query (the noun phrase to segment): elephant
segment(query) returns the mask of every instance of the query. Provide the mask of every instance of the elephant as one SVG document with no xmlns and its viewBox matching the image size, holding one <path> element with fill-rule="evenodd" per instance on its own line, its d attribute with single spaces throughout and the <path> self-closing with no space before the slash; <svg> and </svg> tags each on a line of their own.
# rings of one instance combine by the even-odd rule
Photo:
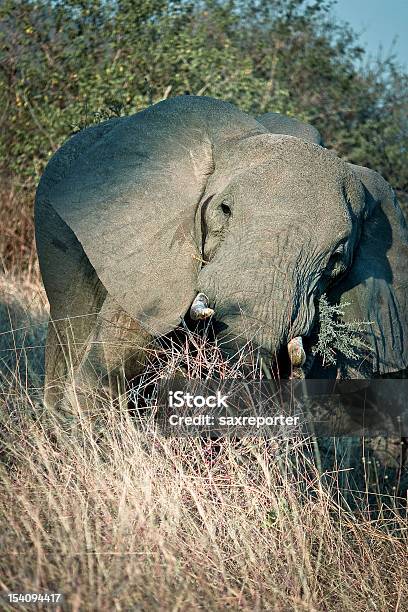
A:
<svg viewBox="0 0 408 612">
<path fill-rule="evenodd" d="M 46 349 L 45 403 L 57 404 L 70 376 L 78 384 L 104 385 L 112 395 L 123 393 L 124 378 L 130 379 L 143 369 L 148 343 L 173 331 L 184 317 L 211 320 L 223 351 L 229 356 L 249 341 L 271 367 L 281 358 L 294 368 L 307 367 L 311 338 L 316 325 L 318 298 L 325 293 L 334 303 L 349 302 L 344 318 L 371 322 L 365 333 L 367 349 L 358 364 L 336 366 L 333 376 L 364 378 L 401 372 L 408 365 L 408 228 L 392 188 L 376 171 L 346 162 L 324 146 L 318 130 L 296 119 L 273 113 L 254 118 L 226 101 L 209 97 L 188 95 L 166 99 L 131 116 L 117 117 L 85 129 L 72 136 L 51 158 L 40 180 L 35 199 L 36 241 L 42 278 L 51 307 Z M 314 360 L 309 372 L 319 378 L 319 364 Z"/>
</svg>

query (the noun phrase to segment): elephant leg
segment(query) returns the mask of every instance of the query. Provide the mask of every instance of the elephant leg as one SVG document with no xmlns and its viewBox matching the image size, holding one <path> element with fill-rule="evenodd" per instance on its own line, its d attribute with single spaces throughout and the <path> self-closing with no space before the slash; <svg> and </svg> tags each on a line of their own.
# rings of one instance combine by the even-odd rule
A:
<svg viewBox="0 0 408 612">
<path fill-rule="evenodd" d="M 126 380 L 133 378 L 142 370 L 145 360 L 145 347 L 151 340 L 151 335 L 118 306 L 110 296 L 106 296 L 100 311 L 97 315 L 59 319 L 50 319 L 46 350 L 46 378 L 45 401 L 47 406 L 54 406 L 62 401 L 66 407 L 67 402 L 78 402 L 82 408 L 89 408 L 101 399 L 118 399 L 124 396 L 126 389 Z"/>
<path fill-rule="evenodd" d="M 67 385 L 74 380 L 84 358 L 89 351 L 90 343 L 95 331 L 97 320 L 97 315 L 60 316 L 51 310 L 51 315 L 49 320 L 45 353 L 45 377 L 44 400 L 47 407 L 54 407 L 63 400 Z"/>
<path fill-rule="evenodd" d="M 151 335 L 138 323 L 133 319 L 116 303 L 114 299 L 107 295 L 98 317 L 92 336 L 89 340 L 87 349 L 75 376 L 75 383 L 77 387 L 97 390 L 97 394 L 114 399 L 122 398 L 126 390 L 126 381 L 140 373 L 145 363 L 145 350 L 147 345 L 151 340 Z"/>
<path fill-rule="evenodd" d="M 65 305 L 60 301 L 51 301 L 50 316 L 48 327 L 45 354 L 45 376 L 44 399 L 46 406 L 51 408 L 60 403 L 65 395 L 67 384 L 75 379 L 78 371 L 90 348 L 98 322 L 98 314 L 104 302 L 106 291 L 99 282 L 89 283 L 89 275 L 81 276 L 84 266 L 79 267 L 76 280 L 71 287 L 67 287 Z"/>
<path fill-rule="evenodd" d="M 50 317 L 48 325 L 45 353 L 45 373 L 44 396 L 44 403 L 48 408 L 52 408 L 58 404 L 63 396 L 64 384 L 67 380 L 68 368 L 68 362 L 64 348 L 66 344 L 66 338 L 61 325 Z"/>
<path fill-rule="evenodd" d="M 139 374 L 143 361 L 143 349 L 152 337 L 116 304 L 99 279 L 76 236 L 48 203 L 44 203 L 37 213 L 37 247 L 40 258 L 42 275 L 50 305 L 50 317 L 46 345 L 44 402 L 50 409 L 64 402 L 69 395 L 71 399 L 85 398 L 84 404 L 90 402 L 96 391 L 114 398 L 122 395 L 125 388 L 125 379 Z"/>
<path fill-rule="evenodd" d="M 97 316 L 103 306 L 107 293 L 74 233 L 53 209 L 46 200 L 36 211 L 36 237 L 42 277 L 50 305 L 50 317 L 47 336 L 45 356 L 45 377 L 44 400 L 46 405 L 52 409 L 62 399 L 68 379 L 75 375 L 88 349 L 97 324 Z"/>
</svg>

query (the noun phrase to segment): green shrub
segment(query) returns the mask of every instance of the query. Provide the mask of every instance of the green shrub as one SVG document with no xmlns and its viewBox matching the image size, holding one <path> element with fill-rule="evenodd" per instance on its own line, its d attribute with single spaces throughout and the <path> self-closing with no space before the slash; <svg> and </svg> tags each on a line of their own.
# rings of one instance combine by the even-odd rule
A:
<svg viewBox="0 0 408 612">
<path fill-rule="evenodd" d="M 371 323 L 366 321 L 343 321 L 345 310 L 351 303 L 346 302 L 342 304 L 330 304 L 325 293 L 320 297 L 319 304 L 319 329 L 317 341 L 312 349 L 313 355 L 320 355 L 322 359 L 323 365 L 332 365 L 336 364 L 338 354 L 342 355 L 348 359 L 355 360 L 361 357 L 361 353 L 370 349 L 363 339 L 364 332 Z"/>
</svg>

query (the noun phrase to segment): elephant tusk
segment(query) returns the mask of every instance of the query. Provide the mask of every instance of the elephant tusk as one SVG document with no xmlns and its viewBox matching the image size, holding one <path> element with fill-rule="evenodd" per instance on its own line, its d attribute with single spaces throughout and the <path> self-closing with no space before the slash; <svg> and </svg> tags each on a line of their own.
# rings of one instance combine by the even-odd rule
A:
<svg viewBox="0 0 408 612">
<path fill-rule="evenodd" d="M 306 354 L 304 350 L 303 345 L 302 337 L 300 336 L 294 338 L 288 343 L 287 347 L 289 356 L 292 366 L 297 367 L 302 367 L 306 360 Z"/>
<path fill-rule="evenodd" d="M 193 320 L 201 320 L 206 319 L 210 317 L 214 314 L 214 310 L 208 307 L 209 303 L 209 299 L 206 295 L 202 293 L 198 293 L 198 294 L 194 300 L 190 309 L 190 315 Z"/>
</svg>

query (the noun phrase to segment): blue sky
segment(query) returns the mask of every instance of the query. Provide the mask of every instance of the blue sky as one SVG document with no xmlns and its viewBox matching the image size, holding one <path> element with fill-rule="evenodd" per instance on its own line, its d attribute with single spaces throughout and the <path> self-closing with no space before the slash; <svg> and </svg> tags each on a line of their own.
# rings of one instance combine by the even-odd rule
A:
<svg viewBox="0 0 408 612">
<path fill-rule="evenodd" d="M 398 36 L 394 49 L 398 61 L 408 67 L 408 0 L 338 0 L 337 4 L 333 7 L 332 12 L 343 21 L 349 22 L 355 30 L 361 34 L 361 42 L 371 56 L 377 56 L 379 47 L 381 44 L 385 53 L 391 50 L 393 39 Z"/>
</svg>

